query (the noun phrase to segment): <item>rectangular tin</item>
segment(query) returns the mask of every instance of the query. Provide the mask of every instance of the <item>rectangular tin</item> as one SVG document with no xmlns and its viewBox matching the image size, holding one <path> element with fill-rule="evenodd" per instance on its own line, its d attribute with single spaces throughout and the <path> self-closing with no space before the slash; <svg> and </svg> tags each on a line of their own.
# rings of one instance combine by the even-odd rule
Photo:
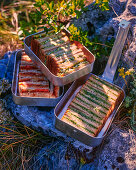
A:
<svg viewBox="0 0 136 170">
<path fill-rule="evenodd" d="M 117 105 L 115 107 L 112 113 L 109 117 L 105 123 L 103 127 L 97 136 L 97 137 L 90 136 L 76 128 L 62 121 L 61 119 L 66 111 L 71 102 L 76 95 L 92 74 L 91 73 L 83 77 L 82 77 L 75 81 L 69 89 L 61 100 L 56 107 L 54 111 L 55 117 L 55 127 L 61 131 L 74 138 L 82 142 L 87 145 L 94 147 L 99 145 L 102 141 L 106 134 L 114 118 L 124 99 L 125 95 L 124 90 L 117 86 L 113 84 L 112 83 L 117 66 L 119 61 L 124 44 L 127 37 L 127 35 L 130 25 L 130 23 L 124 20 L 122 20 L 119 25 L 120 26 L 114 45 L 105 69 L 103 74 L 100 78 L 119 88 L 122 92 L 118 100 L 119 101 Z M 98 77 L 95 75 L 94 75 L 94 76 Z"/>
<path fill-rule="evenodd" d="M 120 101 L 118 105 L 117 104 L 114 110 L 110 116 L 107 120 L 105 124 L 102 129 L 96 137 L 91 136 L 72 126 L 62 121 L 61 119 L 66 111 L 71 102 L 76 95 L 79 91 L 81 88 L 89 78 L 92 74 L 91 73 L 79 79 L 74 82 L 66 93 L 60 101 L 56 107 L 54 111 L 55 117 L 55 127 L 59 130 L 63 132 L 69 136 L 74 138 L 89 146 L 90 146 L 94 147 L 99 145 L 102 141 L 106 134 L 117 112 L 124 99 L 125 94 L 123 90 L 117 86 L 122 92 L 122 94 L 119 100 Z M 114 86 L 116 86 L 115 84 Z"/>
<path fill-rule="evenodd" d="M 77 71 L 74 72 L 63 77 L 60 77 L 56 76 L 50 72 L 50 71 L 46 66 L 33 52 L 30 47 L 31 45 L 32 36 L 40 34 L 41 32 L 34 34 L 26 37 L 24 41 L 24 47 L 26 54 L 28 54 L 35 64 L 40 68 L 43 73 L 54 85 L 58 86 L 62 86 L 68 84 L 81 77 L 88 74 L 88 73 L 92 72 L 93 66 L 95 59 L 94 55 L 84 46 L 79 43 L 80 42 L 74 41 L 77 46 L 81 46 L 79 47 L 82 48 L 83 51 L 86 56 L 86 57 L 90 64 Z M 67 36 L 69 36 L 71 35 L 66 29 L 62 30 L 66 32 Z"/>
<path fill-rule="evenodd" d="M 18 91 L 18 78 L 19 68 L 21 60 L 21 58 L 23 50 L 18 50 L 15 56 L 14 70 L 13 74 L 12 87 L 11 87 L 13 99 L 14 102 L 19 105 L 36 106 L 47 106 L 52 107 L 56 106 L 58 102 L 59 102 L 63 95 L 64 88 L 62 87 L 60 87 L 59 93 L 60 93 L 58 98 L 48 98 L 40 97 L 42 98 L 38 97 L 23 97 L 19 96 Z"/>
</svg>

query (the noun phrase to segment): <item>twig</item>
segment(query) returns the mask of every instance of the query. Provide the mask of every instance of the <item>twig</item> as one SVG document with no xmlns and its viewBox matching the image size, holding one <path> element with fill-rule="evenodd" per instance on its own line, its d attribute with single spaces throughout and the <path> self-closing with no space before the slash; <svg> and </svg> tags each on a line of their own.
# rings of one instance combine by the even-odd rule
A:
<svg viewBox="0 0 136 170">
<path fill-rule="evenodd" d="M 9 170 L 11 170 L 11 169 L 9 165 L 7 160 L 6 160 L 5 156 L 0 148 L 0 152 L 2 153 L 4 159 L 8 166 Z"/>
<path fill-rule="evenodd" d="M 30 137 L 30 135 L 27 130 L 26 126 L 24 124 L 24 127 L 28 136 Z"/>
<path fill-rule="evenodd" d="M 25 10 L 27 22 L 30 22 L 29 13 L 28 15 L 28 10 L 27 9 Z"/>
<path fill-rule="evenodd" d="M 112 5 L 112 9 L 116 16 L 118 17 L 118 15 L 114 9 Z"/>
<path fill-rule="evenodd" d="M 111 48 L 113 48 L 105 44 L 97 43 L 93 42 L 91 43 L 96 44 L 104 46 Z"/>
<path fill-rule="evenodd" d="M 25 170 L 24 163 L 23 164 L 24 160 L 23 155 L 23 150 L 22 148 L 21 159 L 22 157 L 21 161 L 22 159 L 22 164 L 23 170 Z"/>
</svg>

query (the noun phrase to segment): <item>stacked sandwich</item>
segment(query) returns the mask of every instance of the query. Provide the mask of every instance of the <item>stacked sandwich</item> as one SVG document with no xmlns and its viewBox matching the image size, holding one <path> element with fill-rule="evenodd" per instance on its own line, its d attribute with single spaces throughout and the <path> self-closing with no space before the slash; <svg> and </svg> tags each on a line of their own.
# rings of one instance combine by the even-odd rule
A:
<svg viewBox="0 0 136 170">
<path fill-rule="evenodd" d="M 78 48 L 77 45 L 69 41 L 69 39 L 65 32 L 63 32 L 63 31 L 57 34 L 56 34 L 52 31 L 51 31 L 47 33 L 49 34 L 43 33 L 41 33 L 37 35 L 34 35 L 31 42 L 31 48 L 34 53 L 40 58 L 42 62 L 46 64 L 47 68 L 55 75 L 61 77 L 65 76 L 84 67 L 89 64 L 85 55 L 81 48 Z"/>
<path fill-rule="evenodd" d="M 20 96 L 25 97 L 40 97 L 51 98 L 55 98 L 59 96 L 59 87 L 51 85 L 53 84 L 49 82 L 39 69 L 38 69 L 29 57 L 24 53 L 21 58 L 21 61 L 19 73 L 18 77 L 19 83 L 18 82 L 19 88 L 19 92 Z"/>
<path fill-rule="evenodd" d="M 122 92 L 120 89 L 113 85 L 93 75 L 92 75 L 82 87 L 70 104 L 67 110 L 63 116 L 62 119 L 63 121 L 80 130 L 91 136 L 97 136 L 97 135 L 100 131 L 108 118 L 118 104 Z"/>
</svg>

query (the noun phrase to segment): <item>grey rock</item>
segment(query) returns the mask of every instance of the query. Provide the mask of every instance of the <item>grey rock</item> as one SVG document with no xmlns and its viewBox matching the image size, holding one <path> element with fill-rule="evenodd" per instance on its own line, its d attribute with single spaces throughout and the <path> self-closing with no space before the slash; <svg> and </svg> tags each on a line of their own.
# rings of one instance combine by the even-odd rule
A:
<svg viewBox="0 0 136 170">
<path fill-rule="evenodd" d="M 136 156 L 135 158 L 136 152 L 136 134 L 134 134 L 132 130 L 126 131 L 121 129 L 117 127 L 113 124 L 111 128 L 115 130 L 111 131 L 113 132 L 108 134 L 104 141 L 101 145 L 94 149 L 83 144 L 76 140 L 72 139 L 64 134 L 55 129 L 53 125 L 53 109 L 48 109 L 46 108 L 41 110 L 37 107 L 31 107 L 15 105 L 12 100 L 12 97 L 8 97 L 7 104 L 7 108 L 11 110 L 18 120 L 30 127 L 31 127 L 39 131 L 43 131 L 44 133 L 56 138 L 52 142 L 47 145 L 34 157 L 34 161 L 30 169 L 38 170 L 41 166 L 43 170 L 46 166 L 50 169 L 69 169 L 73 170 L 75 169 L 79 169 L 79 161 L 84 155 L 88 163 L 80 166 L 81 170 L 105 169 L 107 166 L 107 169 L 112 169 L 112 167 L 123 169 L 121 168 L 128 169 L 136 169 Z M 66 158 L 67 149 L 72 153 L 69 160 L 64 159 Z"/>
<path fill-rule="evenodd" d="M 109 135 L 107 139 L 108 139 L 111 141 L 107 144 L 105 144 L 99 157 L 99 163 L 98 167 L 104 169 L 104 167 L 107 167 L 107 169 L 112 169 L 113 164 L 116 168 L 123 169 L 129 169 L 134 170 L 136 167 L 136 156 L 135 158 L 136 152 L 136 134 L 134 134 L 132 130 L 127 131 L 119 129 L 115 127 L 114 131 Z"/>
<path fill-rule="evenodd" d="M 133 6 L 128 6 L 128 10 L 134 15 L 136 16 L 136 5 L 131 5 Z"/>
<path fill-rule="evenodd" d="M 131 69 L 134 65 L 134 63 L 136 55 L 136 42 L 135 44 L 136 40 L 136 28 L 135 30 L 136 24 L 135 9 L 135 5 L 132 0 L 128 0 L 126 4 L 126 7 L 123 13 L 122 13 L 117 17 L 112 19 L 105 23 L 105 24 L 102 28 L 98 29 L 101 31 L 99 31 L 100 35 L 107 34 L 107 35 L 109 34 L 110 36 L 110 30 L 111 28 L 114 29 L 115 34 L 113 35 L 116 35 L 118 28 L 118 23 L 123 19 L 125 19 L 131 23 L 130 32 L 129 30 L 128 38 L 127 42 L 129 42 L 129 47 L 125 53 L 124 56 L 123 60 L 128 64 Z"/>
<path fill-rule="evenodd" d="M 94 25 L 94 26 L 96 29 L 102 27 L 104 23 L 110 19 L 111 18 L 115 17 L 115 15 L 113 11 L 104 11 L 102 12 L 98 7 L 93 5 L 94 4 L 90 4 L 87 8 L 89 9 L 84 13 L 81 16 L 78 20 L 74 19 L 73 22 L 76 25 L 74 26 L 81 27 L 83 31 L 87 30 L 88 32 L 89 28 L 87 27 L 87 23 L 89 22 Z"/>
<path fill-rule="evenodd" d="M 118 31 L 118 27 L 119 23 L 122 19 L 125 19 L 131 23 L 130 31 L 129 32 L 127 41 L 130 45 L 126 52 L 125 52 L 123 60 L 128 64 L 130 68 L 134 66 L 135 59 L 136 55 L 136 43 L 135 45 L 136 39 L 136 16 L 135 18 L 136 10 L 136 5 L 135 0 L 110 0 L 110 4 L 109 2 L 111 9 L 108 11 L 102 11 L 96 6 L 95 6 L 92 4 L 88 6 L 88 11 L 81 16 L 78 20 L 73 20 L 73 22 L 77 27 L 81 27 L 83 30 L 87 30 L 88 31 L 93 28 L 90 27 L 89 29 L 88 25 L 89 25 L 93 26 L 95 31 L 94 35 L 99 35 L 100 39 L 104 42 L 112 37 L 116 38 L 116 35 Z M 92 35 L 91 34 L 89 38 L 91 38 Z"/>
<path fill-rule="evenodd" d="M 16 118 L 20 121 L 27 126 L 31 127 L 34 129 L 39 131 L 39 130 L 46 134 L 51 135 L 49 136 L 60 138 L 58 137 L 63 137 L 63 140 L 67 142 L 71 142 L 74 147 L 78 149 L 80 148 L 81 153 L 85 148 L 91 151 L 92 151 L 92 147 L 90 147 L 74 139 L 69 137 L 55 128 L 54 125 L 54 108 L 43 108 L 42 110 L 38 107 L 24 106 L 16 105 L 13 101 L 11 95 L 8 99 L 7 104 L 8 109 L 12 110 L 13 113 Z"/>
<path fill-rule="evenodd" d="M 40 169 L 39 168 L 39 167 L 43 170 L 48 167 L 48 169 L 56 169 L 54 170 L 61 169 L 59 170 L 68 169 L 73 170 L 77 169 L 86 170 L 92 170 L 96 169 L 100 170 L 107 169 L 122 169 L 126 170 L 127 169 L 134 170 L 136 167 L 136 134 L 134 134 L 132 130 L 126 131 L 127 130 L 122 130 L 117 127 L 113 124 L 114 131 L 112 131 L 112 133 L 108 135 L 103 144 L 95 149 L 95 157 L 91 157 L 90 159 L 90 163 L 84 164 L 79 164 L 78 156 L 76 153 L 80 151 L 74 151 L 76 150 L 68 146 L 68 143 L 58 139 L 51 142 L 44 147 L 39 152 L 33 159 L 33 164 L 31 164 L 30 168 L 36 170 Z M 67 153 L 72 153 L 68 156 L 70 156 L 68 160 L 66 158 Z M 80 159 L 83 158 L 83 154 L 82 157 L 80 154 Z"/>
<path fill-rule="evenodd" d="M 112 9 L 113 10 L 118 14 L 116 15 L 119 15 L 123 13 L 126 7 L 127 1 L 128 0 L 110 0 L 109 5 Z"/>
</svg>

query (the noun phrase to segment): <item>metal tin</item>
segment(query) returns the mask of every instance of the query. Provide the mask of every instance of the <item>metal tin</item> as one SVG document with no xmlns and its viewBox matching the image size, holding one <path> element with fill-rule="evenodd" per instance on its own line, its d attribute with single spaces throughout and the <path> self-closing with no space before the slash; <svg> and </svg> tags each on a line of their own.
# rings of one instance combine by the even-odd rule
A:
<svg viewBox="0 0 136 170">
<path fill-rule="evenodd" d="M 56 107 L 54 112 L 55 116 L 55 127 L 61 131 L 74 138 L 82 142 L 87 145 L 94 147 L 99 145 L 102 141 L 106 134 L 114 118 L 124 99 L 125 95 L 124 90 L 119 87 L 115 85 L 114 86 L 118 87 L 122 92 L 120 96 L 118 104 L 115 106 L 114 110 L 105 123 L 105 124 L 97 136 L 98 137 L 93 137 L 66 123 L 61 120 L 68 107 L 73 99 L 92 74 L 91 73 L 87 75 L 83 77 L 82 77 L 74 82 L 67 92 L 61 100 Z M 123 19 L 119 25 L 120 27 L 110 56 L 108 61 L 104 72 L 100 79 L 102 79 L 106 81 L 111 83 L 113 85 L 111 82 L 113 81 L 114 75 L 119 61 L 121 54 L 127 35 L 130 24 L 130 23 L 124 20 Z M 120 48 L 118 50 L 118 44 Z"/>
<path fill-rule="evenodd" d="M 124 89 L 122 89 L 118 87 L 122 92 L 122 94 L 119 99 L 120 103 L 117 105 L 116 106 L 114 110 L 110 116 L 107 120 L 101 131 L 99 133 L 97 137 L 94 137 L 90 136 L 74 127 L 62 121 L 61 119 L 66 111 L 71 102 L 81 88 L 89 78 L 92 74 L 89 74 L 77 80 L 73 83 L 69 89 L 65 94 L 61 100 L 56 107 L 54 111 L 55 115 L 55 127 L 59 130 L 76 139 L 89 146 L 90 146 L 94 147 L 99 145 L 101 143 L 107 132 L 116 114 L 124 99 L 125 94 L 123 90 Z"/>
<path fill-rule="evenodd" d="M 40 97 L 42 98 L 38 97 L 23 97 L 19 96 L 18 91 L 18 78 L 19 68 L 21 60 L 22 52 L 24 50 L 18 50 L 15 57 L 14 70 L 12 84 L 11 90 L 12 90 L 13 101 L 17 104 L 19 105 L 36 106 L 47 106 L 52 107 L 56 106 L 58 102 L 59 102 L 63 95 L 64 89 L 63 87 L 60 87 L 59 94 L 60 92 L 60 96 L 57 98 L 48 98 Z"/>
<path fill-rule="evenodd" d="M 86 56 L 86 57 L 90 64 L 77 71 L 74 72 L 63 77 L 60 77 L 56 76 L 50 72 L 50 71 L 46 66 L 33 52 L 30 47 L 31 46 L 31 42 L 32 36 L 31 34 L 30 36 L 26 37 L 24 41 L 24 47 L 26 54 L 28 54 L 30 57 L 41 70 L 46 77 L 55 85 L 58 86 L 62 86 L 68 84 L 81 77 L 88 74 L 88 73 L 92 72 L 93 66 L 95 59 L 94 55 L 84 46 L 79 43 L 80 42 L 74 41 L 77 46 L 81 46 L 79 47 L 82 48 L 83 51 Z M 65 33 L 66 31 L 67 36 L 70 36 L 70 33 L 66 30 L 64 29 Z M 37 33 L 32 35 L 35 35 L 40 34 L 41 32 Z"/>
</svg>

